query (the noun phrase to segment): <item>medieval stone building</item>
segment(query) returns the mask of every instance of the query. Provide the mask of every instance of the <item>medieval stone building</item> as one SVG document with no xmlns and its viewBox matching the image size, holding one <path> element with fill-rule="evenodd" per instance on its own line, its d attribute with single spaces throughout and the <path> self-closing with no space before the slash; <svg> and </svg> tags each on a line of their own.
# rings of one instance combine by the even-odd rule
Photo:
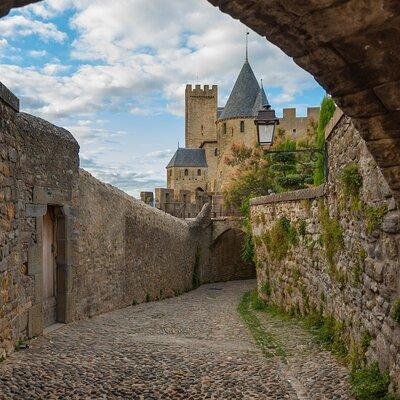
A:
<svg viewBox="0 0 400 400">
<path fill-rule="evenodd" d="M 227 102 L 225 107 L 218 107 L 218 87 L 206 85 L 204 87 L 187 85 L 185 92 L 185 148 L 178 148 L 167 167 L 167 189 L 161 188 L 156 188 L 156 207 L 179 217 L 192 217 L 199 212 L 204 202 L 211 201 L 213 205 L 214 214 L 218 215 L 230 213 L 222 207 L 222 198 L 221 193 L 232 172 L 232 168 L 225 164 L 225 158 L 230 154 L 232 144 L 243 144 L 249 147 L 255 146 L 257 139 L 257 132 L 255 121 L 259 111 L 265 106 L 269 104 L 264 88 L 259 84 L 247 57 Z M 296 137 L 303 136 L 312 121 L 317 121 L 319 116 L 319 107 L 307 108 L 307 117 L 297 117 L 295 108 L 283 109 L 283 116 L 280 120 L 280 129 Z"/>
</svg>

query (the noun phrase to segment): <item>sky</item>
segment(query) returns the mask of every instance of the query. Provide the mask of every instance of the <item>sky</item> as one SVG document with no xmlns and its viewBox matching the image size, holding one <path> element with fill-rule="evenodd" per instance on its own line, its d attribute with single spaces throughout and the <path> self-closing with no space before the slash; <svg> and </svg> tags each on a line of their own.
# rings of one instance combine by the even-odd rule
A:
<svg viewBox="0 0 400 400">
<path fill-rule="evenodd" d="M 21 110 L 43 118 L 70 131 L 80 144 L 81 166 L 98 178 L 114 185 L 138 198 L 139 192 L 166 186 L 166 165 L 178 146 L 184 146 L 184 91 L 186 84 L 219 84 L 219 105 L 224 106 L 244 61 L 246 27 L 203 0 L 47 0 L 12 12 L 0 21 L 0 80 L 21 99 Z M 324 91 L 309 74 L 300 68 L 278 48 L 250 30 L 249 41 L 249 60 L 258 79 L 262 79 L 270 102 L 280 116 L 283 107 L 297 107 L 299 115 L 305 115 L 306 107 L 320 105 Z"/>
</svg>

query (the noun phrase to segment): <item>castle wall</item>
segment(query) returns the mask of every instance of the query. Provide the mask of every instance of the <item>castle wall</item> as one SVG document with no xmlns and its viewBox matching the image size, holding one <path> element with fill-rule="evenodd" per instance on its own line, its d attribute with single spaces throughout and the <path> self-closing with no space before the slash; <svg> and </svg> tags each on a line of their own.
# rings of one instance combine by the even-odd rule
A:
<svg viewBox="0 0 400 400">
<path fill-rule="evenodd" d="M 208 169 L 204 167 L 172 167 L 167 169 L 167 179 L 168 189 L 173 189 L 175 193 L 175 196 L 179 196 L 179 191 L 183 190 L 187 190 L 193 192 L 200 188 L 204 191 L 208 190 L 207 184 L 208 182 Z M 188 170 L 188 175 L 185 175 L 185 170 Z M 201 171 L 201 175 L 197 175 L 199 170 Z"/>
<path fill-rule="evenodd" d="M 202 147 L 204 148 L 206 154 L 207 166 L 208 164 L 207 171 L 207 192 L 215 192 L 216 188 L 216 180 L 218 165 L 219 150 L 218 143 L 215 141 L 209 142 L 204 143 Z"/>
<path fill-rule="evenodd" d="M 81 169 L 79 181 L 79 203 L 75 229 L 80 233 L 74 250 L 78 261 L 76 265 L 74 291 L 76 299 L 75 319 L 82 318 L 145 301 L 154 300 L 175 295 L 191 289 L 196 259 L 197 239 L 196 233 L 192 232 L 185 221 L 173 217 L 155 208 L 150 207 L 115 188 L 99 181 Z"/>
<path fill-rule="evenodd" d="M 348 117 L 340 116 L 340 109 L 333 118 L 338 122 L 327 139 L 329 163 L 329 178 L 325 188 L 309 189 L 252 199 L 251 217 L 256 247 L 258 288 L 261 296 L 288 311 L 296 311 L 306 315 L 316 309 L 322 309 L 325 316 L 332 315 L 342 328 L 342 338 L 349 349 L 360 349 L 361 338 L 368 332 L 372 338 L 371 343 L 366 352 L 368 361 L 378 360 L 382 370 L 389 370 L 394 382 L 400 383 L 400 324 L 393 319 L 394 304 L 400 304 L 400 282 L 399 278 L 400 262 L 400 214 L 388 185 L 361 137 Z M 360 192 L 352 197 L 346 191 L 341 178 L 345 167 L 351 163 L 356 164 L 363 181 Z M 290 244 L 283 237 L 272 248 L 271 241 L 274 234 L 271 230 L 283 216 L 297 229 L 297 242 Z"/>
<path fill-rule="evenodd" d="M 294 137 L 298 137 L 302 136 L 307 133 L 307 130 L 312 122 L 317 123 L 319 119 L 319 115 L 320 107 L 308 107 L 307 110 L 307 117 L 297 117 L 295 108 L 289 108 L 283 109 L 283 117 L 279 119 L 279 124 L 278 128 L 283 130 Z"/>
<path fill-rule="evenodd" d="M 257 142 L 257 129 L 253 118 L 248 118 L 244 119 L 233 119 L 221 121 L 218 121 L 217 126 L 219 149 L 219 153 L 216 180 L 216 191 L 220 192 L 224 189 L 224 184 L 229 181 L 230 177 L 234 172 L 235 168 L 226 165 L 225 158 L 230 156 L 232 144 L 243 144 L 249 147 L 254 147 Z M 240 132 L 240 124 L 242 120 L 244 123 L 244 132 Z"/>
<path fill-rule="evenodd" d="M 215 124 L 217 117 L 218 89 L 216 85 L 210 86 L 206 85 L 203 87 L 196 85 L 194 89 L 191 85 L 187 85 L 185 92 L 185 147 L 190 148 L 199 148 L 205 140 L 216 140 L 216 128 Z"/>
</svg>

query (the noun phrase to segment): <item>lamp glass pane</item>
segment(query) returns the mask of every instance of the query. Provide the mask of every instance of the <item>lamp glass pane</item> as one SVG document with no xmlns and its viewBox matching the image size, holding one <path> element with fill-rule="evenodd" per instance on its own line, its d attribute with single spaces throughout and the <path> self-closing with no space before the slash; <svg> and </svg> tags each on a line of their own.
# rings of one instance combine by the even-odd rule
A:
<svg viewBox="0 0 400 400">
<path fill-rule="evenodd" d="M 260 145 L 271 144 L 273 140 L 273 136 L 274 132 L 275 124 L 268 124 L 266 125 L 260 125 L 258 126 L 259 130 L 259 137 Z"/>
</svg>

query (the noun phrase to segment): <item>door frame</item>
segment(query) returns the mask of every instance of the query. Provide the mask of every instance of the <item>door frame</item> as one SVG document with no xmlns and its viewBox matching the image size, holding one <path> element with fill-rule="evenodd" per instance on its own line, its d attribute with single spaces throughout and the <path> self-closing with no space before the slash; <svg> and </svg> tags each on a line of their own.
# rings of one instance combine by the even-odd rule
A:
<svg viewBox="0 0 400 400">
<path fill-rule="evenodd" d="M 49 209 L 53 210 L 55 233 L 57 239 L 56 248 L 57 246 L 56 268 L 57 274 L 56 278 L 57 298 L 57 322 L 68 323 L 72 321 L 73 316 L 72 275 L 72 231 L 73 233 L 70 193 L 58 190 L 38 187 L 34 187 L 33 194 L 33 202 L 26 205 L 26 216 L 34 218 L 35 222 L 35 229 L 34 236 L 28 250 L 28 275 L 33 278 L 34 285 L 34 289 L 32 305 L 28 312 L 28 337 L 38 336 L 43 333 L 44 326 L 43 317 L 43 253 L 42 249 L 43 221 L 43 217 Z"/>
</svg>

